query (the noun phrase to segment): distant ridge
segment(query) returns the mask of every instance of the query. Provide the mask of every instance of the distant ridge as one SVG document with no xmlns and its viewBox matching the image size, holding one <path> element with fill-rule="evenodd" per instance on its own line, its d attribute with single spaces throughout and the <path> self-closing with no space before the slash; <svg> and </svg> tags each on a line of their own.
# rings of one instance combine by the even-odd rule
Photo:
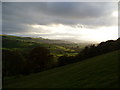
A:
<svg viewBox="0 0 120 90">
<path fill-rule="evenodd" d="M 61 43 L 68 44 L 74 43 L 69 41 L 63 40 L 59 40 L 49 39 L 45 39 L 41 37 L 36 38 L 34 37 L 24 37 L 20 36 L 6 35 L 0 35 L 1 36 L 4 38 L 7 37 L 12 37 L 10 38 L 15 37 L 19 39 L 26 39 L 30 40 L 31 39 L 35 41 L 39 41 L 45 43 L 51 44 L 51 43 L 55 44 L 53 43 L 59 44 Z"/>
</svg>

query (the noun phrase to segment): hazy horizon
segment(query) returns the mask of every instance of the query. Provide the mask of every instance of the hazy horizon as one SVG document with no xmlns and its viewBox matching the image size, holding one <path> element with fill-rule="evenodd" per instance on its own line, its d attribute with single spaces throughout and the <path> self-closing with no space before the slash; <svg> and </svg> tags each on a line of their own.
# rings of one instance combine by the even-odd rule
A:
<svg viewBox="0 0 120 90">
<path fill-rule="evenodd" d="M 118 38 L 118 8 L 117 3 L 111 2 L 75 2 L 77 3 L 71 2 L 3 2 L 2 5 L 2 27 L 3 25 L 2 34 L 29 37 L 40 37 L 48 39 L 66 40 L 70 41 L 71 40 L 75 42 L 96 42 L 96 43 L 109 40 L 114 40 Z"/>
</svg>

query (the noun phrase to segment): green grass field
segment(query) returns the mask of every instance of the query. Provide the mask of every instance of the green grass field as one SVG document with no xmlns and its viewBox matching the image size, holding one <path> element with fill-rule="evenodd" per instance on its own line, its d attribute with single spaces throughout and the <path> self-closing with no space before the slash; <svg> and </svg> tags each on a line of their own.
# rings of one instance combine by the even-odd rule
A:
<svg viewBox="0 0 120 90">
<path fill-rule="evenodd" d="M 118 81 L 119 76 L 118 73 L 118 55 L 120 52 L 120 51 L 114 51 L 114 52 L 94 57 L 87 60 L 82 61 L 77 63 L 71 64 L 64 66 L 53 69 L 46 71 L 35 74 L 33 74 L 26 76 L 21 77 L 5 78 L 3 81 L 3 88 L 117 88 L 119 84 Z"/>
</svg>

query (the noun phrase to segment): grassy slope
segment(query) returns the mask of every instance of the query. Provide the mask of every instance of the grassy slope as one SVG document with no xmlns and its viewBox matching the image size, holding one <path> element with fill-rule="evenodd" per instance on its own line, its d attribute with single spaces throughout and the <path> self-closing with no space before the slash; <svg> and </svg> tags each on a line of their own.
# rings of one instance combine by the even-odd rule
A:
<svg viewBox="0 0 120 90">
<path fill-rule="evenodd" d="M 114 52 L 102 55 L 92 58 L 91 59 L 76 63 L 60 67 L 50 70 L 35 74 L 31 74 L 31 75 L 18 78 L 8 79 L 6 79 L 5 78 L 3 87 L 22 88 L 92 88 L 100 88 L 109 87 L 107 88 L 114 87 L 118 87 L 118 51 L 116 51 Z"/>
</svg>

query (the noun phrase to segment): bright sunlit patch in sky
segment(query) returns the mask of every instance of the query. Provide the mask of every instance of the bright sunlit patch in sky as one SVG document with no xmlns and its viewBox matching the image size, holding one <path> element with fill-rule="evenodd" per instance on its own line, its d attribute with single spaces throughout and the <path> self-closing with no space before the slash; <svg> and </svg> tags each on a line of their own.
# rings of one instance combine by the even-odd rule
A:
<svg viewBox="0 0 120 90">
<path fill-rule="evenodd" d="M 30 25 L 34 28 L 39 28 L 41 26 L 39 25 Z"/>
<path fill-rule="evenodd" d="M 87 30 L 85 34 L 86 38 L 89 40 L 99 42 L 110 40 L 114 40 L 118 38 L 118 31 L 117 27 L 111 26 L 113 27 L 102 27 L 98 29 L 94 30 Z"/>
<path fill-rule="evenodd" d="M 114 11 L 112 14 L 112 16 L 117 17 L 118 17 L 118 11 Z"/>
<path fill-rule="evenodd" d="M 84 39 L 85 41 L 89 41 L 100 42 L 110 40 L 112 39 L 113 40 L 118 38 L 118 27 L 116 26 L 107 27 L 103 27 L 95 29 L 89 29 L 91 28 L 82 27 L 84 26 L 79 24 L 75 25 L 73 25 L 69 26 L 71 25 L 55 24 L 51 24 L 47 25 L 29 25 L 33 30 L 35 32 L 32 32 L 41 36 L 43 35 L 43 38 L 56 39 L 69 39 L 67 38 L 71 39 L 73 38 L 78 40 L 82 40 Z M 49 35 L 48 37 L 46 34 L 50 34 Z M 48 32 L 49 30 L 49 33 Z"/>
</svg>

